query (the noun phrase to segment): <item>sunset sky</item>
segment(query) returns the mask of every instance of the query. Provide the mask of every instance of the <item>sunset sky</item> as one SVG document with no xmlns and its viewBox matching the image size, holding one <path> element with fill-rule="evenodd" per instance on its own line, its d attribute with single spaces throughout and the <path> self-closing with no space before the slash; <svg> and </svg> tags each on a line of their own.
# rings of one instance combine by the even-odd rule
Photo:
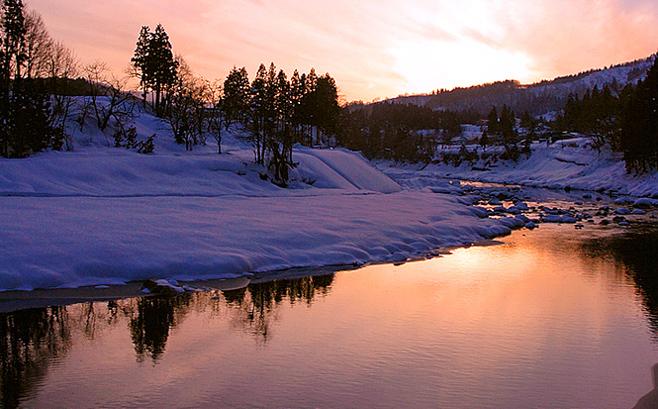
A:
<svg viewBox="0 0 658 409">
<path fill-rule="evenodd" d="M 658 48 L 658 0 L 406 0 L 331 0 L 114 0 L 102 2 L 86 0 L 26 0 L 27 4 L 41 13 L 53 36 L 74 50 L 82 62 L 106 61 L 118 74 L 127 68 L 140 26 L 162 23 L 170 34 L 175 51 L 183 56 L 197 73 L 209 79 L 223 78 L 232 66 L 246 66 L 252 76 L 260 62 L 271 62 L 290 72 L 296 67 L 305 72 L 314 66 L 319 73 L 329 72 L 335 77 L 345 100 L 367 100 L 512 78 L 528 82 L 648 56 Z"/>
</svg>

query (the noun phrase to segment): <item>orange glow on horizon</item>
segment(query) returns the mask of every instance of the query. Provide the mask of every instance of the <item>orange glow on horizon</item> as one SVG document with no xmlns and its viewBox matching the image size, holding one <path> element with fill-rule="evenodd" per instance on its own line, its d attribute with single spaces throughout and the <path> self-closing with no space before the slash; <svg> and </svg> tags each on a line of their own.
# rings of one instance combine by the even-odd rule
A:
<svg viewBox="0 0 658 409">
<path fill-rule="evenodd" d="M 653 0 L 569 0 L 508 1 L 467 0 L 459 3 L 447 0 L 416 0 L 411 2 L 363 0 L 308 1 L 286 0 L 271 2 L 255 0 L 198 1 L 168 0 L 115 0 L 111 2 L 91 2 L 80 0 L 27 0 L 27 5 L 42 14 L 53 36 L 74 50 L 83 63 L 105 60 L 116 73 L 124 73 L 128 65 L 140 26 L 162 23 L 170 35 L 175 51 L 184 56 L 195 72 L 209 79 L 223 78 L 232 66 L 246 66 L 251 76 L 260 63 L 273 62 L 290 73 L 296 68 L 306 72 L 313 66 L 320 73 L 329 72 L 335 77 L 345 100 L 368 100 L 507 79 L 531 82 L 645 57 L 657 50 L 655 40 L 658 36 L 658 4 Z"/>
</svg>

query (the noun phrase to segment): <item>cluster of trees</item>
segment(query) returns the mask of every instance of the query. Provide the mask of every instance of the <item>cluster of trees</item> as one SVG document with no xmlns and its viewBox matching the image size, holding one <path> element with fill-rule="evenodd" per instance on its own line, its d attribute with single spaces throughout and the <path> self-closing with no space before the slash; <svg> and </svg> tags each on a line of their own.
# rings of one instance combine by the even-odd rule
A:
<svg viewBox="0 0 658 409">
<path fill-rule="evenodd" d="M 428 108 L 409 104 L 397 104 L 389 102 L 384 102 L 372 105 L 354 105 L 346 107 L 343 111 L 339 134 L 339 142 L 344 146 L 361 151 L 370 158 L 379 158 L 413 162 L 427 162 L 431 161 L 435 153 L 436 148 L 439 143 L 450 144 L 453 138 L 461 133 L 461 123 L 472 123 L 480 118 L 477 113 L 469 112 L 458 113 L 449 111 L 435 111 Z"/>
<path fill-rule="evenodd" d="M 289 168 L 293 166 L 292 149 L 294 143 L 312 145 L 314 129 L 318 138 L 336 134 L 340 112 L 336 82 L 329 74 L 318 76 L 313 68 L 308 74 L 300 74 L 296 69 L 289 80 L 284 70 L 278 70 L 272 62 L 268 68 L 262 63 L 251 83 L 245 68 L 233 68 L 223 83 L 223 93 L 215 107 L 223 117 L 226 127 L 235 122 L 241 123 L 249 133 L 247 138 L 253 147 L 255 163 L 268 165 L 273 173 L 275 183 L 287 184 Z"/>
<path fill-rule="evenodd" d="M 164 116 L 170 99 L 166 97 L 172 94 L 172 89 L 177 81 L 180 62 L 175 58 L 169 37 L 162 25 L 158 24 L 152 33 L 149 26 L 143 26 L 140 32 L 134 55 L 131 61 L 135 76 L 139 78 L 141 88 L 143 92 L 144 105 L 149 91 L 154 95 L 153 106 L 157 115 Z"/>
<path fill-rule="evenodd" d="M 313 69 L 307 74 L 300 74 L 296 69 L 290 78 L 272 63 L 268 68 L 262 63 L 251 82 L 246 69 L 234 67 L 223 81 L 211 82 L 194 75 L 182 57 L 174 55 L 171 44 L 164 28 L 159 24 L 152 34 L 148 26 L 141 29 L 132 63 L 135 76 L 139 78 L 145 105 L 149 94 L 156 114 L 170 123 L 176 142 L 186 145 L 187 150 L 192 150 L 195 145 L 205 144 L 207 135 L 211 135 L 216 139 L 220 153 L 223 132 L 227 131 L 232 124 L 240 124 L 244 128 L 246 137 L 253 147 L 255 162 L 270 167 L 275 184 L 287 185 L 290 168 L 294 166 L 292 155 L 294 143 L 312 144 L 314 131 L 318 137 L 336 134 L 340 111 L 336 81 L 328 74 L 318 76 Z"/>
<path fill-rule="evenodd" d="M 644 172 L 658 168 L 658 59 L 656 59 L 646 78 L 635 86 L 631 84 L 616 92 L 614 87 L 605 86 L 601 90 L 597 87 L 586 91 L 582 98 L 574 94 L 570 95 L 563 109 L 563 113 L 555 120 L 554 127 L 561 131 L 574 131 L 593 135 L 597 140 L 598 146 L 609 145 L 614 149 L 623 153 L 629 171 Z"/>
<path fill-rule="evenodd" d="M 47 148 L 61 149 L 65 142 L 63 126 L 70 107 L 70 100 L 60 96 L 51 97 L 51 90 L 56 87 L 58 79 L 69 76 L 75 69 L 75 61 L 70 51 L 60 44 L 51 39 L 40 16 L 35 12 L 26 12 L 22 0 L 3 0 L 0 4 L 0 156 L 9 157 L 23 157 Z"/>
<path fill-rule="evenodd" d="M 570 94 L 565 105 L 562 113 L 556 120 L 554 126 L 558 131 L 574 131 L 582 133 L 595 135 L 599 146 L 608 143 L 613 145 L 617 143 L 616 139 L 620 125 L 620 121 L 629 98 L 633 91 L 633 86 L 629 85 L 620 92 L 613 92 L 611 88 L 606 85 L 601 90 L 597 87 L 586 91 L 582 97 L 575 94 Z"/>
<path fill-rule="evenodd" d="M 658 57 L 653 64 L 644 81 L 640 82 L 634 91 L 629 95 L 621 122 L 621 132 L 620 136 L 621 146 L 629 171 L 643 172 L 652 169 L 658 169 Z"/>
<path fill-rule="evenodd" d="M 493 106 L 487 117 L 487 128 L 483 133 L 482 140 L 489 141 L 489 143 L 480 142 L 485 146 L 496 139 L 500 140 L 505 146 L 514 145 L 518 140 L 518 134 L 516 130 L 516 116 L 512 109 L 506 105 L 503 105 L 499 116 L 497 107 Z"/>
</svg>

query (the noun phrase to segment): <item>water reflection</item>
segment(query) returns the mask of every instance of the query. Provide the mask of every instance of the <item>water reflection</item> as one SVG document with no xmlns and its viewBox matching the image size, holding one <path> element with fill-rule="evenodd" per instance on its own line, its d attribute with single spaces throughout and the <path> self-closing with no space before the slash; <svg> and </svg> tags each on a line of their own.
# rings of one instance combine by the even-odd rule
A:
<svg viewBox="0 0 658 409">
<path fill-rule="evenodd" d="M 183 402 L 191 406 L 216 407 L 218 395 L 227 407 L 363 407 L 378 401 L 382 407 L 453 407 L 458 408 L 533 407 L 630 407 L 651 388 L 643 371 L 656 360 L 657 339 L 650 339 L 643 308 L 655 334 L 658 320 L 654 251 L 658 249 L 658 236 L 648 232 L 589 240 L 565 235 L 559 227 L 545 227 L 526 237 L 520 231 L 505 240 L 505 245 L 458 250 L 451 256 L 402 266 L 376 265 L 352 272 L 307 277 L 254 282 L 241 289 L 81 304 L 0 315 L 2 371 L 2 407 L 45 407 L 56 401 L 63 407 L 90 406 L 90 398 L 108 407 L 157 406 Z"/>
<path fill-rule="evenodd" d="M 633 409 L 653 409 L 658 408 L 658 364 L 655 364 L 652 371 L 654 389 L 641 398 Z"/>
<path fill-rule="evenodd" d="M 611 259 L 617 266 L 621 270 L 632 279 L 639 295 L 642 299 L 647 313 L 647 317 L 655 336 L 658 337 L 658 257 L 658 233 L 654 230 L 640 230 L 621 235 L 616 235 L 585 241 L 582 246 L 583 254 L 596 259 Z"/>
<path fill-rule="evenodd" d="M 131 335 L 138 361 L 142 362 L 147 354 L 155 363 L 165 351 L 170 331 L 182 320 L 188 311 L 191 299 L 191 294 L 183 294 L 175 297 L 157 297 L 137 299 L 128 310 L 130 321 L 129 325 Z"/>
<path fill-rule="evenodd" d="M 251 284 L 247 287 L 230 291 L 192 294 L 188 293 L 173 297 L 154 297 L 112 301 L 105 303 L 87 303 L 70 306 L 53 307 L 20 311 L 0 315 L 0 395 L 3 408 L 17 407 L 22 398 L 29 395 L 43 378 L 50 364 L 68 352 L 72 342 L 72 330 L 91 340 L 102 335 L 104 329 L 115 326 L 123 321 L 127 322 L 137 361 L 142 362 L 148 357 L 156 364 L 165 352 L 170 334 L 191 310 L 201 314 L 212 310 L 214 316 L 226 317 L 261 342 L 266 342 L 270 335 L 271 322 L 275 319 L 277 308 L 287 301 L 291 305 L 302 303 L 310 306 L 317 296 L 327 296 L 335 275 L 328 275 L 281 280 Z"/>
<path fill-rule="evenodd" d="M 267 342 L 270 332 L 271 321 L 276 319 L 276 309 L 286 300 L 292 305 L 303 303 L 310 306 L 317 296 L 327 296 L 334 279 L 334 274 L 306 277 L 295 279 L 280 280 L 251 284 L 246 291 L 244 289 L 224 292 L 227 303 L 239 311 L 238 316 L 242 326 L 263 342 Z"/>
<path fill-rule="evenodd" d="M 40 309 L 21 311 L 6 315 L 0 315 L 0 401 L 5 409 L 18 406 L 21 398 L 27 395 L 44 377 L 51 361 L 66 354 L 71 345 L 71 335 L 66 307 L 54 307 Z"/>
</svg>

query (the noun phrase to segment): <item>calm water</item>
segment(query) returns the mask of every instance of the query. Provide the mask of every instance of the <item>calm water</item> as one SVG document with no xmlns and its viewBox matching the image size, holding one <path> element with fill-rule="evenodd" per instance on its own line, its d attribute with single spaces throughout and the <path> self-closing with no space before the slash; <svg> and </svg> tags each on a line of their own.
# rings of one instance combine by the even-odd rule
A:
<svg viewBox="0 0 658 409">
<path fill-rule="evenodd" d="M 576 233 L 571 226 L 544 226 L 536 233 L 517 232 L 501 245 L 457 250 L 442 258 L 398 266 L 382 265 L 321 276 L 255 283 L 242 290 L 182 295 L 177 298 L 134 299 L 31 310 L 0 315 L 1 400 L 3 407 L 53 408 L 132 407 L 191 407 L 358 408 L 362 407 L 467 408 L 630 408 L 653 388 L 650 369 L 658 362 L 658 235 L 654 232 L 621 232 Z"/>
</svg>

